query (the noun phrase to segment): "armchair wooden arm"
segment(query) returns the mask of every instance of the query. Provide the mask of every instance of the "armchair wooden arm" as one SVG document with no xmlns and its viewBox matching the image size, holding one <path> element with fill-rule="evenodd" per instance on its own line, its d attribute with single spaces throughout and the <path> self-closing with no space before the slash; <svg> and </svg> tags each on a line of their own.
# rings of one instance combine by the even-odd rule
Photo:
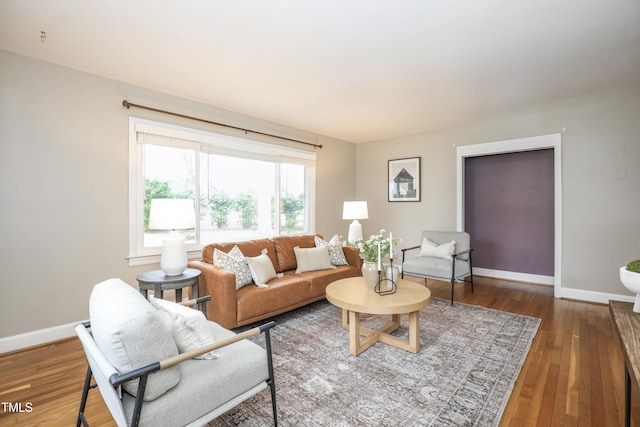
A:
<svg viewBox="0 0 640 427">
<path fill-rule="evenodd" d="M 404 264 L 405 258 L 406 251 L 414 250 L 419 248 L 422 246 L 418 245 L 417 245 L 410 247 L 402 249 L 401 248 L 402 256 L 402 261 Z"/>
</svg>

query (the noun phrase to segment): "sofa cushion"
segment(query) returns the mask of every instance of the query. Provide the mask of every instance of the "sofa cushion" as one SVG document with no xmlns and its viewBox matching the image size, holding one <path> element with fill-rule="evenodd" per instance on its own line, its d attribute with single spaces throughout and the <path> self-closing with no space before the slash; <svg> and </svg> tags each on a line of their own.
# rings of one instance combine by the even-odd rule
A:
<svg viewBox="0 0 640 427">
<path fill-rule="evenodd" d="M 290 270 L 295 270 L 297 265 L 295 254 L 293 248 L 297 246 L 301 248 L 311 248 L 316 246 L 315 243 L 314 235 L 306 235 L 302 236 L 281 236 L 273 238 L 277 257 L 276 272 L 282 272 Z"/>
<path fill-rule="evenodd" d="M 268 289 L 260 289 L 254 286 L 250 286 L 243 288 L 236 293 L 237 301 L 237 321 L 245 324 L 250 321 L 254 321 L 261 318 L 268 313 L 280 313 L 302 305 L 312 297 L 310 287 L 309 281 L 292 273 L 292 275 L 281 278 L 275 278 L 270 281 Z"/>
<path fill-rule="evenodd" d="M 149 300 L 154 308 L 165 314 L 165 321 L 170 326 L 174 340 L 180 353 L 197 349 L 203 346 L 216 343 L 205 316 L 202 312 L 168 300 L 153 298 Z M 208 352 L 194 358 L 199 359 L 208 360 L 218 357 L 214 352 Z"/>
<path fill-rule="evenodd" d="M 318 247 L 310 248 L 304 248 L 294 247 L 294 251 L 297 264 L 296 273 L 301 273 L 311 271 L 334 269 L 337 267 L 332 264 L 329 256 L 328 245 Z"/>
<path fill-rule="evenodd" d="M 253 257 L 260 255 L 263 249 L 268 249 L 268 255 L 277 271 L 277 266 L 276 249 L 274 245 L 274 241 L 270 239 L 258 239 L 232 243 L 216 243 L 207 245 L 203 249 L 203 261 L 213 265 L 213 253 L 216 248 L 226 253 L 228 253 L 236 245 L 244 255 L 244 256 Z"/>
<path fill-rule="evenodd" d="M 262 254 L 256 257 L 248 257 L 246 258 L 254 283 L 259 287 L 263 288 L 267 287 L 267 282 L 276 277 L 276 273 L 272 263 L 268 255 L 268 250 L 263 248 Z"/>
<path fill-rule="evenodd" d="M 162 321 L 156 310 L 137 290 L 119 279 L 110 279 L 95 286 L 90 296 L 89 309 L 92 333 L 96 343 L 109 362 L 122 374 L 179 354 L 169 327 Z M 180 380 L 180 366 L 175 366 L 149 375 L 143 399 L 149 401 L 156 399 L 177 385 Z M 123 385 L 126 391 L 135 396 L 138 390 L 138 380 L 133 380 Z"/>
<path fill-rule="evenodd" d="M 214 249 L 214 265 L 218 266 L 234 273 L 236 278 L 236 290 L 251 283 L 252 283 L 252 275 L 244 255 L 236 244 L 227 254 L 217 248 Z"/>
<path fill-rule="evenodd" d="M 402 266 L 404 274 L 415 275 L 422 277 L 427 277 L 445 279 L 451 279 L 451 271 L 452 263 L 451 259 L 446 259 L 434 257 L 424 257 L 414 256 L 406 259 Z M 455 278 L 464 278 L 470 274 L 470 269 L 468 261 L 460 260 L 455 260 Z"/>
<path fill-rule="evenodd" d="M 284 274 L 286 278 L 288 276 L 302 278 L 310 282 L 310 290 L 312 298 L 320 297 L 324 297 L 327 286 L 337 280 L 350 277 L 355 277 L 361 275 L 360 268 L 349 265 L 347 266 L 340 266 L 333 270 L 321 270 L 306 272 L 298 274 L 291 271 Z"/>
<path fill-rule="evenodd" d="M 328 245 L 329 251 L 329 255 L 332 265 L 337 266 L 348 265 L 344 252 L 342 248 L 340 240 L 338 235 L 336 233 L 329 242 L 327 242 L 318 236 L 315 236 L 315 243 L 316 247 Z"/>
</svg>

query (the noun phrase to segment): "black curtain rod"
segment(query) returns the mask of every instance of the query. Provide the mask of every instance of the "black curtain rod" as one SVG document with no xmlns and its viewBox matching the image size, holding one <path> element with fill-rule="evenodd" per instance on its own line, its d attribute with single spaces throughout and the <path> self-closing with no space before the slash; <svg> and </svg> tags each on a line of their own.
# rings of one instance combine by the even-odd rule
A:
<svg viewBox="0 0 640 427">
<path fill-rule="evenodd" d="M 307 142 L 289 138 L 271 134 L 248 129 L 238 127 L 230 125 L 199 118 L 150 107 L 131 103 L 124 99 L 121 104 L 126 108 L 134 107 L 175 116 L 178 117 L 194 120 L 206 123 L 242 131 L 265 136 L 276 138 L 312 146 L 315 148 L 322 148 L 322 145 Z"/>
</svg>

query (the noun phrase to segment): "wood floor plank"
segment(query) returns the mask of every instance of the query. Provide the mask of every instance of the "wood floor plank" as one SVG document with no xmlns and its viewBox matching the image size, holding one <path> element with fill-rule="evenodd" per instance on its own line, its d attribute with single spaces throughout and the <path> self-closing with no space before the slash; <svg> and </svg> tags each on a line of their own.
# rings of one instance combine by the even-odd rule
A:
<svg viewBox="0 0 640 427">
<path fill-rule="evenodd" d="M 612 329 L 606 305 L 553 298 L 553 287 L 477 277 L 475 281 L 475 292 L 471 293 L 470 284 L 455 284 L 455 301 L 541 318 L 541 324 L 504 411 L 500 426 L 599 426 L 622 425 L 624 420 L 624 360 Z M 15 413 L 0 410 L 0 426 L 44 426 L 75 425 L 86 367 L 86 361 L 79 341 L 74 338 L 0 356 L 0 402 L 32 403 L 32 412 Z M 115 426 L 98 392 L 94 390 L 90 392 L 86 413 L 91 424 L 97 426 Z M 450 284 L 431 280 L 427 283 L 434 297 L 450 300 Z M 640 426 L 640 397 L 633 394 L 632 421 Z M 423 284 L 423 279 L 409 278 Z"/>
</svg>

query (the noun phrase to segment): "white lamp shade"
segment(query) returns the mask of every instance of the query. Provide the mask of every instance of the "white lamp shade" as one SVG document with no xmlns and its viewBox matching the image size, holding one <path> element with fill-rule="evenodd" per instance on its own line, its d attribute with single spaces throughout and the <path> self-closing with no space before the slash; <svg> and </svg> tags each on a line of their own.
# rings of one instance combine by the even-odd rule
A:
<svg viewBox="0 0 640 427">
<path fill-rule="evenodd" d="M 148 225 L 148 229 L 153 230 L 167 230 L 190 229 L 195 227 L 195 216 L 193 199 L 152 199 L 151 201 Z"/>
<path fill-rule="evenodd" d="M 343 219 L 349 220 L 353 220 L 368 219 L 367 201 L 345 201 L 343 207 Z"/>
</svg>

